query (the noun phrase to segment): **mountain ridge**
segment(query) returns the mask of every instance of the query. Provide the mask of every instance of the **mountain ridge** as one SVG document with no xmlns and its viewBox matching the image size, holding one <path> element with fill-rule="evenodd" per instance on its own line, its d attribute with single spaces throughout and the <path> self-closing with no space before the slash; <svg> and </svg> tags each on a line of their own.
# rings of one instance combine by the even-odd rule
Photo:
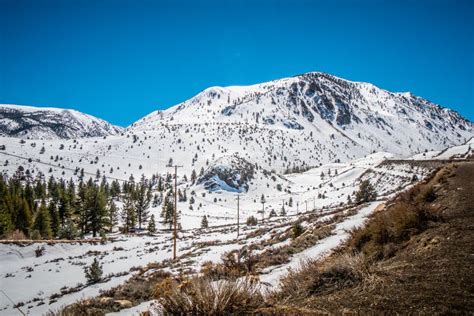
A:
<svg viewBox="0 0 474 316">
<path fill-rule="evenodd" d="M 99 137 L 115 135 L 121 132 L 123 128 L 114 125 L 104 120 L 88 114 L 75 110 L 50 107 L 37 107 L 26 105 L 0 104 L 0 135 L 14 137 L 40 139 L 66 139 L 88 137 Z"/>
</svg>

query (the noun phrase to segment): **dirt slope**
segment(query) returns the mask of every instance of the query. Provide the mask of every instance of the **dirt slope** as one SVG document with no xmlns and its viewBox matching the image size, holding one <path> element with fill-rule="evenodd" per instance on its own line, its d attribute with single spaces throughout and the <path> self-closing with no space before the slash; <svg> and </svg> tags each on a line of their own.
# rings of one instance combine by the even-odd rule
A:
<svg viewBox="0 0 474 316">
<path fill-rule="evenodd" d="M 379 261 L 372 266 L 372 271 L 378 280 L 372 284 L 365 283 L 342 289 L 328 294 L 310 296 L 291 305 L 312 313 L 323 312 L 333 314 L 349 313 L 374 314 L 384 313 L 389 314 L 402 313 L 428 314 L 451 313 L 474 314 L 474 162 L 466 162 L 446 167 L 448 171 L 446 177 L 434 185 L 437 198 L 429 207 L 438 215 L 438 220 L 429 223 L 428 228 L 412 236 L 408 241 L 404 242 L 391 258 Z"/>
</svg>

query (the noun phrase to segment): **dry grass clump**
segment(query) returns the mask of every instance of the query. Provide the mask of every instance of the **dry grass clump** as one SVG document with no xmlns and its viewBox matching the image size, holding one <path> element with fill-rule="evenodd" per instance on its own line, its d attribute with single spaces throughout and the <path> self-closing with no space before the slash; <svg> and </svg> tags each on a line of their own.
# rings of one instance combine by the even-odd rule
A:
<svg viewBox="0 0 474 316">
<path fill-rule="evenodd" d="M 280 282 L 281 290 L 271 296 L 273 301 L 278 302 L 282 299 L 289 301 L 303 299 L 312 295 L 328 294 L 340 289 L 354 286 L 368 279 L 373 280 L 373 276 L 370 272 L 370 262 L 367 261 L 366 257 L 361 254 L 338 254 L 323 260 L 309 260 L 302 263 L 299 269 L 290 272 Z"/>
<path fill-rule="evenodd" d="M 206 277 L 199 277 L 191 279 L 185 279 L 179 282 L 171 278 L 167 278 L 157 285 L 155 289 L 155 297 L 161 305 L 163 314 L 182 315 L 210 315 L 247 314 L 251 313 L 257 309 L 264 306 L 264 299 L 260 291 L 258 284 L 249 278 L 234 280 L 228 280 L 214 281 Z"/>
</svg>

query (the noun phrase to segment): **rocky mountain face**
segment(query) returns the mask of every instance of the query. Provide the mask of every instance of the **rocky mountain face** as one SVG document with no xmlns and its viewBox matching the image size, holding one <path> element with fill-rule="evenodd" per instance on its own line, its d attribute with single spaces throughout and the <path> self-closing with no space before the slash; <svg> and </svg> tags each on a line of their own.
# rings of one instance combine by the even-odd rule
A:
<svg viewBox="0 0 474 316">
<path fill-rule="evenodd" d="M 225 156 L 220 158 L 207 168 L 203 174 L 197 180 L 197 184 L 202 184 L 205 189 L 209 191 L 215 191 L 222 190 L 242 193 L 248 191 L 250 181 L 254 178 L 255 166 L 237 155 L 230 156 Z"/>
<path fill-rule="evenodd" d="M 5 136 L 35 139 L 70 139 L 88 137 L 99 137 L 111 135 L 115 135 L 121 132 L 122 128 L 113 125 L 105 121 L 89 115 L 73 110 L 13 105 L 0 105 L 0 135 Z"/>
<path fill-rule="evenodd" d="M 219 148 L 224 152 L 240 152 L 246 160 L 264 164 L 267 168 L 286 169 L 301 166 L 313 166 L 328 162 L 345 161 L 380 151 L 390 152 L 400 156 L 408 156 L 427 150 L 437 150 L 463 143 L 473 135 L 473 124 L 455 112 L 408 93 L 394 93 L 379 88 L 369 83 L 353 82 L 327 74 L 315 72 L 250 86 L 213 87 L 205 90 L 189 100 L 163 111 L 155 111 L 127 128 L 128 133 L 158 132 L 164 137 L 168 132 L 185 143 L 185 139 L 193 143 L 193 133 L 202 131 L 213 138 L 204 139 L 203 147 L 221 141 Z"/>
</svg>

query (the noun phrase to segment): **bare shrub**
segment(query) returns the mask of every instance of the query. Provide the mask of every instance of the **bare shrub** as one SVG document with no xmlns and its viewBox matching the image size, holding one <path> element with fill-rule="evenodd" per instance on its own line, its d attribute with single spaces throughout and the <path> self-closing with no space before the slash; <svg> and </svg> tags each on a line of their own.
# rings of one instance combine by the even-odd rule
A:
<svg viewBox="0 0 474 316">
<path fill-rule="evenodd" d="M 352 287 L 368 279 L 374 280 L 369 270 L 370 264 L 362 254 L 339 254 L 321 261 L 315 260 L 310 260 L 302 262 L 300 267 L 297 270 L 291 271 L 280 281 L 281 291 L 272 294 L 273 300 L 279 301 L 281 295 L 295 299 L 304 298 L 311 295 L 328 294 L 337 290 L 344 288 Z"/>
<path fill-rule="evenodd" d="M 182 315 L 212 315 L 245 314 L 250 313 L 264 304 L 264 300 L 257 284 L 248 278 L 233 280 L 223 280 L 215 282 L 208 278 L 200 278 L 186 279 L 181 282 L 168 278 L 157 285 L 155 289 L 155 297 L 161 305 L 163 314 Z"/>
</svg>

